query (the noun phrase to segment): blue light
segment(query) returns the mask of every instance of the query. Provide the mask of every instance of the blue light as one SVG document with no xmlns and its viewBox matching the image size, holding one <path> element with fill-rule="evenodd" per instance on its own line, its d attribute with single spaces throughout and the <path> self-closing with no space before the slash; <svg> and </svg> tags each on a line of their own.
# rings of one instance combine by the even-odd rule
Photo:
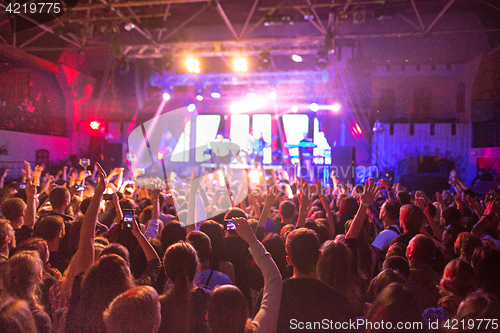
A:
<svg viewBox="0 0 500 333">
<path fill-rule="evenodd" d="M 211 95 L 211 97 L 215 99 L 219 99 L 221 96 L 222 95 L 218 92 L 212 92 Z"/>
<path fill-rule="evenodd" d="M 317 112 L 319 109 L 319 107 L 317 103 L 314 103 L 310 104 L 310 110 L 314 112 Z"/>
<path fill-rule="evenodd" d="M 196 107 L 194 103 L 192 103 L 188 105 L 187 108 L 188 112 L 192 112 L 195 111 Z"/>
</svg>

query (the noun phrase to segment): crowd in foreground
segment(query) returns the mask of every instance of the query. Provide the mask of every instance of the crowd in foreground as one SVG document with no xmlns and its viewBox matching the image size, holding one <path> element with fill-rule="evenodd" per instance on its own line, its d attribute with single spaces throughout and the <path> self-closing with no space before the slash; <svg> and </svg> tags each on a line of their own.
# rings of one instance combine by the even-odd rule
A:
<svg viewBox="0 0 500 333">
<path fill-rule="evenodd" d="M 500 329 L 500 197 L 497 189 L 483 196 L 475 193 L 454 174 L 451 180 L 452 191 L 435 192 L 432 199 L 421 190 L 410 194 L 402 185 L 370 179 L 363 185 L 350 189 L 333 177 L 333 187 L 324 188 L 318 180 L 310 184 L 304 179 L 288 179 L 285 173 L 274 174 L 271 184 L 251 184 L 246 197 L 228 211 L 222 210 L 230 199 L 219 187 L 220 181 L 208 175 L 185 184 L 179 182 L 172 188 L 143 189 L 124 179 L 123 169 L 114 169 L 108 175 L 97 163 L 94 174 L 65 168 L 55 176 L 44 173 L 43 167 L 26 164 L 20 182 L 4 183 L 5 173 L 0 177 L 0 332 L 66 332 L 70 333 L 117 332 L 276 332 L 345 330 L 355 332 L 485 332 Z M 241 185 L 228 183 L 234 193 L 242 193 Z M 204 221 L 199 216 L 213 216 Z"/>
</svg>

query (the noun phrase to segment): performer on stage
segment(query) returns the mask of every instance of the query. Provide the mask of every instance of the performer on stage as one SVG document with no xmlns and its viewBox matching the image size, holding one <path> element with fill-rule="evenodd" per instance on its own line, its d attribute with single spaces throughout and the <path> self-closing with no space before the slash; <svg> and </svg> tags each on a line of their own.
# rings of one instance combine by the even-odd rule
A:
<svg viewBox="0 0 500 333">
<path fill-rule="evenodd" d="M 157 155 L 159 160 L 165 160 L 166 163 L 170 162 L 172 154 L 177 144 L 176 140 L 168 129 L 165 129 L 162 134 L 162 135 L 158 149 Z"/>
<path fill-rule="evenodd" d="M 263 171 L 264 148 L 270 147 L 269 143 L 266 142 L 263 137 L 263 133 L 260 133 L 260 137 L 259 138 L 254 140 L 253 143 L 253 151 L 252 156 L 254 164 L 257 169 L 260 165 L 260 167 Z"/>
<path fill-rule="evenodd" d="M 300 144 L 310 144 L 310 147 L 299 147 L 299 158 L 300 162 L 299 171 L 300 169 L 299 175 L 302 177 L 307 177 L 310 181 L 314 181 L 314 170 L 312 162 L 313 161 L 314 153 L 313 154 L 314 148 L 312 145 L 313 141 L 311 137 L 310 139 L 307 132 L 303 133 L 304 138 L 300 142 Z"/>
</svg>

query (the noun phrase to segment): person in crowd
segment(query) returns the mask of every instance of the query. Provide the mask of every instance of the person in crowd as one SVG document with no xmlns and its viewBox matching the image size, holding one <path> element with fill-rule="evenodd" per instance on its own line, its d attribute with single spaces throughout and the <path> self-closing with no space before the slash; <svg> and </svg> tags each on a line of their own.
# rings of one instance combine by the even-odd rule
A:
<svg viewBox="0 0 500 333">
<path fill-rule="evenodd" d="M 16 247 L 16 240 L 14 235 L 14 231 L 9 221 L 8 220 L 0 219 L 0 277 L 1 275 L 2 267 L 6 262 L 9 258 L 10 252 L 12 249 Z"/>
<path fill-rule="evenodd" d="M 7 200 L 3 203 L 1 207 L 3 216 L 7 219 L 14 230 L 16 242 L 18 244 L 25 240 L 29 238 L 33 235 L 33 225 L 25 224 L 25 212 L 27 208 L 26 203 L 22 199 L 18 198 L 12 198 Z"/>
<path fill-rule="evenodd" d="M 200 231 L 206 234 L 210 239 L 211 244 L 212 248 L 209 259 L 210 261 L 210 269 L 218 271 L 227 275 L 231 280 L 233 285 L 235 282 L 235 276 L 234 267 L 231 262 L 227 260 L 228 257 L 224 241 L 224 231 L 222 225 L 217 222 L 212 220 L 204 221 L 200 226 Z"/>
<path fill-rule="evenodd" d="M 210 257 L 211 247 L 210 238 L 205 234 L 203 232 L 194 230 L 189 233 L 186 238 L 186 242 L 192 245 L 196 250 L 199 261 L 199 267 L 194 279 L 194 284 L 197 286 L 201 286 L 206 289 L 213 290 L 216 286 L 228 284 L 232 284 L 231 279 L 226 275 L 216 270 L 210 269 Z"/>
<path fill-rule="evenodd" d="M 27 302 L 13 297 L 3 297 L 0 301 L 0 325 L 3 333 L 37 333 L 37 328 L 30 308 Z"/>
<path fill-rule="evenodd" d="M 44 239 L 47 243 L 50 253 L 49 260 L 49 264 L 61 272 L 64 272 L 68 266 L 71 258 L 68 255 L 67 251 L 60 251 L 61 242 L 65 234 L 65 224 L 63 219 L 57 215 L 48 215 L 36 223 L 34 230 L 34 237 L 38 237 Z"/>
<path fill-rule="evenodd" d="M 400 212 L 400 222 L 403 229 L 405 231 L 392 240 L 391 244 L 398 243 L 403 243 L 406 247 L 411 239 L 417 235 L 420 231 L 422 227 L 426 220 L 426 217 L 424 213 L 418 206 L 411 204 L 406 204 L 401 207 Z"/>
<path fill-rule="evenodd" d="M 401 206 L 399 202 L 394 200 L 386 200 L 380 208 L 379 219 L 383 222 L 384 230 L 380 232 L 372 243 L 372 246 L 380 253 L 386 253 L 391 243 L 398 235 L 402 233 L 400 229 L 398 221 L 400 213 Z"/>
<path fill-rule="evenodd" d="M 117 296 L 103 313 L 103 320 L 105 324 L 107 333 L 157 333 L 160 326 L 161 316 L 159 298 L 158 294 L 155 289 L 149 286 L 137 286 Z"/>
<path fill-rule="evenodd" d="M 454 248 L 456 255 L 459 255 L 461 259 L 470 264 L 472 259 L 473 254 L 475 249 L 484 246 L 480 238 L 476 236 L 469 232 L 461 232 L 458 236 L 454 244 Z"/>
</svg>

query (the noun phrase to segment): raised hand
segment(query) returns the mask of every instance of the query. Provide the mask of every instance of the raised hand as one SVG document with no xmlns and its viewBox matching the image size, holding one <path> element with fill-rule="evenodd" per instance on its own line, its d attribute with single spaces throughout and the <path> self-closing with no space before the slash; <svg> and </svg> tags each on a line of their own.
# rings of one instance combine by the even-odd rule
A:
<svg viewBox="0 0 500 333">
<path fill-rule="evenodd" d="M 35 168 L 33 175 L 33 183 L 37 185 L 39 185 L 40 181 L 41 174 L 43 170 L 43 166 L 39 165 L 38 164 Z"/>
<path fill-rule="evenodd" d="M 435 193 L 436 198 L 438 203 L 442 206 L 444 206 L 444 203 L 441 192 L 439 192 L 439 191 Z"/>
<path fill-rule="evenodd" d="M 391 187 L 389 180 L 385 179 L 380 179 L 379 182 L 381 187 L 383 187 L 387 189 L 388 191 Z"/>
<path fill-rule="evenodd" d="M 238 235 L 250 245 L 254 243 L 257 239 L 254 232 L 252 228 L 248 222 L 247 219 L 243 218 L 233 218 L 232 220 L 236 228 L 236 231 Z"/>
<path fill-rule="evenodd" d="M 99 181 L 95 189 L 95 192 L 98 193 L 104 193 L 105 190 L 107 185 L 106 182 L 106 174 L 104 170 L 102 168 L 99 163 L 96 162 L 96 164 L 100 177 Z"/>
<path fill-rule="evenodd" d="M 372 204 L 374 200 L 380 191 L 380 188 L 375 185 L 374 180 L 373 178 L 369 178 L 369 179 L 366 183 L 365 181 L 364 192 L 361 194 L 360 198 L 361 204 L 368 205 L 368 206 Z"/>
<path fill-rule="evenodd" d="M 307 210 L 311 202 L 310 197 L 309 184 L 307 180 L 306 180 L 302 182 L 302 184 L 299 189 L 298 197 L 300 205 L 300 209 L 303 210 Z"/>
<path fill-rule="evenodd" d="M 28 179 L 27 178 L 25 191 L 28 198 L 34 198 L 36 195 L 37 186 L 33 183 L 31 179 Z"/>
<path fill-rule="evenodd" d="M 269 188 L 266 195 L 265 200 L 265 206 L 270 207 L 276 203 L 277 199 L 280 194 L 279 188 L 276 187 L 276 186 L 272 186 L 274 187 Z"/>
</svg>

